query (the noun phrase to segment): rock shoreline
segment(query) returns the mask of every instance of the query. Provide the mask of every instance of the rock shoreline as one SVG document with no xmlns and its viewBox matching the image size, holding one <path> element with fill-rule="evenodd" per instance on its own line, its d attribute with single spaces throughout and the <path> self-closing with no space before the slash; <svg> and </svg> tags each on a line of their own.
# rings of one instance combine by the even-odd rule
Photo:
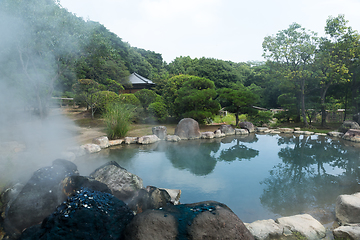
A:
<svg viewBox="0 0 360 240">
<path fill-rule="evenodd" d="M 129 172 L 126 178 L 128 182 L 134 182 L 131 186 L 136 188 L 116 184 L 112 186 L 112 180 L 107 181 L 105 177 L 100 177 L 94 173 L 90 175 L 91 179 L 84 180 L 81 176 L 63 180 L 63 184 L 72 186 L 76 183 L 90 182 L 94 180 L 106 185 L 109 190 L 105 190 L 122 200 L 126 201 L 131 210 L 138 215 L 130 217 L 123 228 L 127 239 L 164 239 L 165 237 L 184 236 L 184 239 L 198 239 L 206 236 L 212 239 L 218 239 L 225 236 L 235 239 L 330 239 L 338 238 L 353 239 L 360 239 L 360 220 L 358 216 L 360 212 L 360 193 L 349 195 L 341 195 L 337 198 L 335 213 L 340 225 L 330 232 L 317 220 L 309 214 L 303 214 L 286 217 L 282 217 L 277 219 L 259 220 L 252 223 L 243 223 L 226 205 L 216 202 L 208 202 L 189 204 L 180 204 L 180 190 L 161 189 L 149 186 L 144 188 L 140 179 Z M 177 142 L 182 140 L 222 138 L 231 135 L 247 135 L 254 132 L 260 134 L 324 135 L 299 129 L 285 128 L 271 129 L 263 127 L 255 127 L 250 123 L 242 123 L 241 128 L 234 128 L 230 125 L 220 125 L 218 130 L 214 132 L 200 132 L 197 122 L 192 119 L 183 119 L 179 123 L 174 135 L 168 135 L 165 126 L 159 126 L 152 129 L 153 135 L 138 137 L 127 137 L 123 139 L 111 140 L 104 136 L 93 139 L 93 143 L 69 149 L 62 157 L 73 162 L 77 157 L 99 152 L 103 149 L 123 144 L 139 144 L 144 145 L 151 144 L 161 141 Z M 360 130 L 348 129 L 346 133 L 336 132 L 330 132 L 326 135 L 358 143 Z M 182 226 L 182 218 L 179 214 L 188 214 L 188 212 L 196 212 L 188 226 L 184 224 L 184 230 L 173 226 Z M 106 172 L 122 171 L 120 166 L 111 163 L 94 171 L 101 169 Z M 149 226 L 148 223 L 150 219 L 158 224 Z M 36 239 L 31 231 L 30 237 L 20 239 Z M 148 199 L 159 199 L 154 203 L 148 203 Z M 210 224 L 216 231 L 203 227 Z M 152 228 L 152 233 L 153 238 L 149 237 L 149 228 Z M 43 235 L 45 230 L 37 228 Z M 110 171 L 111 166 L 116 169 Z M 76 171 L 72 170 L 76 176 Z"/>
</svg>

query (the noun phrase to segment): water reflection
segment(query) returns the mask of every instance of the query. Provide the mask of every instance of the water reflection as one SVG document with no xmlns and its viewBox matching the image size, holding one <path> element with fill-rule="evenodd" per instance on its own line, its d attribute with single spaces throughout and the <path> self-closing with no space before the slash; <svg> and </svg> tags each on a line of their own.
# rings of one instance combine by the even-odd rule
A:
<svg viewBox="0 0 360 240">
<path fill-rule="evenodd" d="M 166 149 L 166 155 L 175 168 L 181 169 L 185 169 L 189 170 L 193 174 L 201 176 L 206 175 L 212 172 L 215 167 L 217 162 L 215 157 L 214 157 L 213 153 L 218 151 L 220 147 L 220 142 L 214 141 L 205 143 L 205 144 L 200 141 L 196 140 L 190 141 L 183 141 L 175 143 L 169 144 Z"/>
<path fill-rule="evenodd" d="M 359 161 L 360 155 L 359 151 L 353 148 L 344 146 L 341 141 L 333 141 L 325 137 L 309 136 L 294 136 L 290 137 L 278 137 L 278 146 L 285 146 L 277 153 L 282 162 L 273 167 L 270 171 L 270 176 L 260 183 L 266 186 L 260 198 L 262 204 L 273 212 L 284 216 L 285 215 L 295 214 L 317 208 L 325 208 L 334 203 L 337 196 L 341 194 L 349 193 L 353 193 L 360 190 L 359 183 Z"/>
<path fill-rule="evenodd" d="M 259 151 L 248 147 L 242 142 L 247 142 L 251 143 L 259 141 L 255 134 L 254 134 L 243 137 L 234 137 L 236 136 L 224 138 L 221 143 L 234 143 L 234 145 L 230 146 L 225 149 L 220 150 L 219 160 L 224 161 L 231 162 L 237 160 L 241 161 L 242 160 L 249 160 L 259 155 Z"/>
</svg>

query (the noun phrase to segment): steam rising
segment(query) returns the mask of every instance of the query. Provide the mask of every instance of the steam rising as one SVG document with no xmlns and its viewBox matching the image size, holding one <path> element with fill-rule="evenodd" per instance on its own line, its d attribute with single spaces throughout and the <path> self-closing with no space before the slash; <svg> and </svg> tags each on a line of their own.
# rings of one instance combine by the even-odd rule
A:
<svg viewBox="0 0 360 240">
<path fill-rule="evenodd" d="M 39 114 L 39 103 L 43 107 L 50 106 L 49 101 L 52 94 L 54 83 L 58 73 L 54 62 L 55 58 L 52 51 L 37 52 L 37 48 L 49 43 L 43 42 L 39 43 L 39 39 L 33 39 L 35 30 L 23 19 L 17 18 L 3 12 L 0 5 L 0 30 L 1 34 L 0 43 L 0 176 L 1 188 L 6 182 L 20 178 L 27 179 L 38 167 L 49 166 L 54 159 L 59 158 L 67 148 L 76 144 L 72 139 L 72 122 L 61 115 L 60 108 L 51 107 L 47 115 L 42 118 Z M 57 49 L 57 51 L 69 51 L 69 45 L 57 44 L 68 49 Z M 50 22 L 44 23 L 49 25 L 54 24 Z M 62 34 L 63 39 L 67 37 Z"/>
</svg>

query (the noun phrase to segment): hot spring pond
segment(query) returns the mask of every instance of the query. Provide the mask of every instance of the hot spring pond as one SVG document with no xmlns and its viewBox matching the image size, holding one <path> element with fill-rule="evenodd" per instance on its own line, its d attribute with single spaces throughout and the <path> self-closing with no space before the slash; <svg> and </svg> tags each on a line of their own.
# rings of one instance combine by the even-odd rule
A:
<svg viewBox="0 0 360 240">
<path fill-rule="evenodd" d="M 301 213 L 326 212 L 334 211 L 335 201 L 339 194 L 350 194 L 360 191 L 360 149 L 349 146 L 344 141 L 332 139 L 324 136 L 262 135 L 253 134 L 245 137 L 233 136 L 220 139 L 206 140 L 192 140 L 175 143 L 163 141 L 152 145 L 124 145 L 104 150 L 98 154 L 87 156 L 85 167 L 78 165 L 81 173 L 87 174 L 105 162 L 115 161 L 125 168 L 143 179 L 144 186 L 150 185 L 163 188 L 182 189 L 181 203 L 190 203 L 208 200 L 215 200 L 226 204 L 245 222 L 287 216 Z"/>
</svg>

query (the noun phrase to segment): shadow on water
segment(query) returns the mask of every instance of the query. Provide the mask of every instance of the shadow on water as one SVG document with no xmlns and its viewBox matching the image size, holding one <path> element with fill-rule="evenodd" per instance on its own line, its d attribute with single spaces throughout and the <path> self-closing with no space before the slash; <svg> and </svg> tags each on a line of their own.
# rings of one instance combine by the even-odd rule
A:
<svg viewBox="0 0 360 240">
<path fill-rule="evenodd" d="M 278 153 L 278 157 L 283 161 L 270 170 L 270 176 L 260 183 L 266 186 L 260 198 L 262 205 L 275 213 L 285 216 L 308 211 L 315 208 L 331 209 L 338 195 L 345 194 L 351 194 L 360 190 L 359 183 L 360 152 L 354 148 L 345 146 L 342 141 L 332 140 L 326 137 L 294 136 L 290 137 L 278 137 L 278 145 L 283 146 Z"/>
</svg>

